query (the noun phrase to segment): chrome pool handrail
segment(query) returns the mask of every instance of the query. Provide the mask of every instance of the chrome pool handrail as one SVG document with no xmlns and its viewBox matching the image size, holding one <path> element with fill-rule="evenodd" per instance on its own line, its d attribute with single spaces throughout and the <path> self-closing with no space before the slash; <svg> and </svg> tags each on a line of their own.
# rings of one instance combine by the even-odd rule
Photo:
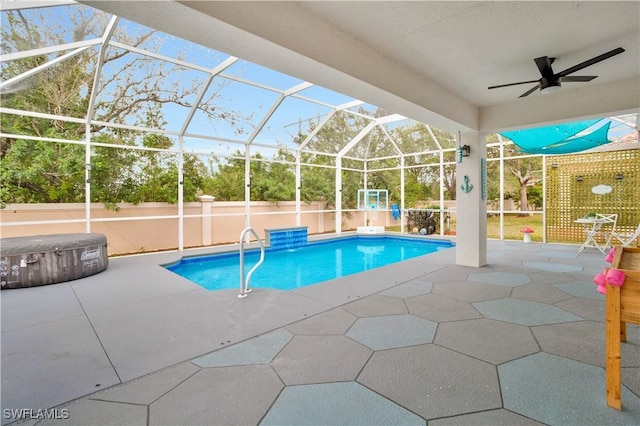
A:
<svg viewBox="0 0 640 426">
<path fill-rule="evenodd" d="M 242 298 L 248 296 L 246 295 L 252 291 L 249 287 L 250 280 L 253 273 L 264 261 L 265 252 L 264 245 L 258 234 L 256 232 L 252 227 L 247 227 L 241 232 L 240 237 L 240 293 L 237 297 Z M 244 242 L 245 236 L 247 232 L 251 232 L 255 237 L 260 245 L 261 251 L 260 258 L 257 264 L 250 270 L 245 280 L 244 273 Z"/>
</svg>

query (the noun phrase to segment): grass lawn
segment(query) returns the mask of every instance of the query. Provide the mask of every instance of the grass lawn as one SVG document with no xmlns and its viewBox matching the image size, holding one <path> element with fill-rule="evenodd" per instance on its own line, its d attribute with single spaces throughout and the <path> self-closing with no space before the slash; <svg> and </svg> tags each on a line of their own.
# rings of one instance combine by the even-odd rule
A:
<svg viewBox="0 0 640 426">
<path fill-rule="evenodd" d="M 508 240 L 523 240 L 523 234 L 519 231 L 524 227 L 529 227 L 535 231 L 531 235 L 531 241 L 543 241 L 542 214 L 536 214 L 529 216 L 524 216 L 520 217 L 516 215 L 509 215 L 505 214 L 504 219 L 504 238 Z M 487 237 L 492 238 L 499 239 L 500 235 L 500 218 L 498 216 L 487 218 Z M 400 226 L 392 226 L 385 228 L 390 231 L 400 232 Z"/>
<path fill-rule="evenodd" d="M 542 214 L 536 214 L 529 216 L 524 216 L 520 217 L 516 215 L 510 215 L 504 214 L 504 238 L 511 240 L 523 240 L 523 234 L 519 231 L 524 227 L 528 227 L 534 230 L 534 231 L 531 235 L 531 241 L 543 241 L 543 233 Z M 492 238 L 499 239 L 500 235 L 500 216 L 490 217 L 487 220 L 487 234 L 488 238 Z"/>
</svg>

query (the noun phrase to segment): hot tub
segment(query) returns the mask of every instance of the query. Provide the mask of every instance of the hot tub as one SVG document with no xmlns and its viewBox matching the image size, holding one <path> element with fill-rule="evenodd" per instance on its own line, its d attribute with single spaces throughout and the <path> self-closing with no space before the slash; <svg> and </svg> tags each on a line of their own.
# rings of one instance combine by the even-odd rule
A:
<svg viewBox="0 0 640 426">
<path fill-rule="evenodd" d="M 76 233 L 74 234 L 59 234 L 6 238 L 0 239 L 0 284 L 2 289 L 31 287 L 59 283 L 81 278 L 96 274 L 106 269 L 108 265 L 107 246 L 106 236 L 96 233 Z"/>
</svg>

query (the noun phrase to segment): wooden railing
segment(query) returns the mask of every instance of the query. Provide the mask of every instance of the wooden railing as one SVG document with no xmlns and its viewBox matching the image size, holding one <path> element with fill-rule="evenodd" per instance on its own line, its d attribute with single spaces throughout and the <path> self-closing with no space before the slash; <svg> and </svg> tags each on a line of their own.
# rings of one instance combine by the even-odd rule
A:
<svg viewBox="0 0 640 426">
<path fill-rule="evenodd" d="M 621 342 L 626 342 L 626 322 L 640 324 L 640 248 L 628 248 L 616 247 L 616 252 L 611 264 L 611 268 L 607 268 L 606 299 L 606 391 L 607 405 L 618 410 L 622 409 L 621 392 Z M 621 286 L 612 285 L 611 270 L 617 270 L 624 274 L 624 280 Z"/>
</svg>

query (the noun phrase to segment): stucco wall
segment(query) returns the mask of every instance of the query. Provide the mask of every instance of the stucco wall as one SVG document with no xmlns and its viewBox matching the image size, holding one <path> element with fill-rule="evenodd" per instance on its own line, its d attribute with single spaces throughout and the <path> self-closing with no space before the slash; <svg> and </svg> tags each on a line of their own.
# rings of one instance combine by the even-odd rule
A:
<svg viewBox="0 0 640 426">
<path fill-rule="evenodd" d="M 90 207 L 90 231 L 107 235 L 108 255 L 177 249 L 179 238 L 179 206 L 163 203 L 120 204 L 117 211 L 106 209 L 102 204 L 92 203 Z M 0 234 L 1 238 L 62 233 L 87 233 L 86 210 L 84 203 L 72 204 L 10 204 L 0 211 Z M 237 242 L 246 222 L 244 202 L 215 202 L 210 202 L 210 217 L 207 213 L 206 202 L 184 203 L 184 247 L 197 247 L 205 245 Z M 295 202 L 280 202 L 276 204 L 267 202 L 250 202 L 250 224 L 264 239 L 264 229 L 296 226 Z M 335 213 L 326 210 L 324 203 L 301 204 L 301 225 L 308 227 L 309 234 L 335 232 Z M 350 230 L 364 224 L 363 212 L 345 212 L 342 216 L 342 230 Z M 386 226 L 395 224 L 389 212 L 379 212 L 373 225 Z M 203 233 L 209 220 L 210 235 Z M 46 224 L 34 224 L 43 221 L 50 221 Z M 11 225 L 19 222 L 25 223 L 20 225 Z"/>
</svg>

